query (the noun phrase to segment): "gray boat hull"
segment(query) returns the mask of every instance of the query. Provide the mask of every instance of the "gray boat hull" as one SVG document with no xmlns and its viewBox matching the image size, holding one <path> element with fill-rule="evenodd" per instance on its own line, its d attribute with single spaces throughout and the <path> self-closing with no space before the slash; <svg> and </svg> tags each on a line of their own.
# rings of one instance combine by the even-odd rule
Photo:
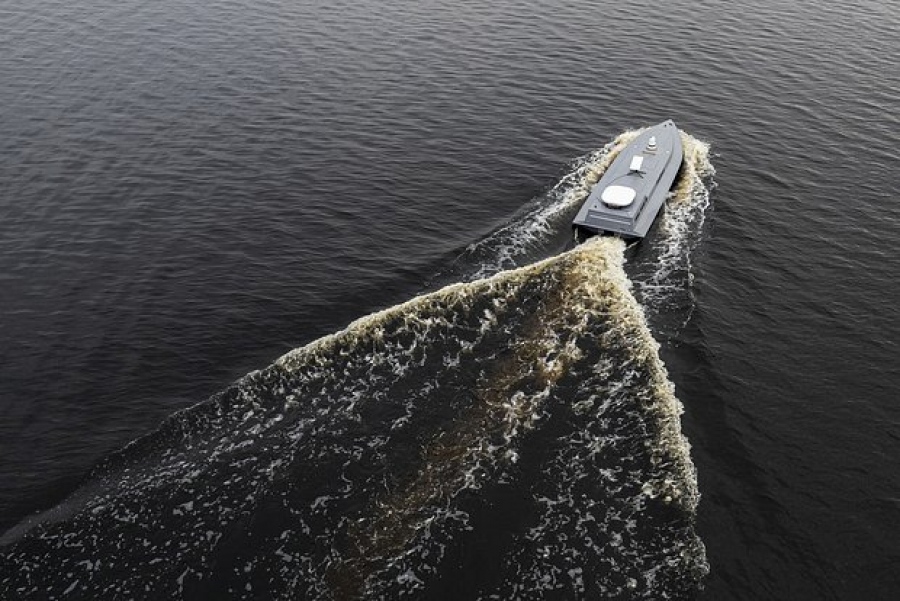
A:
<svg viewBox="0 0 900 601">
<path fill-rule="evenodd" d="M 678 174 L 684 156 L 680 133 L 672 120 L 668 120 L 645 130 L 621 151 L 592 190 L 572 224 L 578 233 L 615 235 L 628 239 L 639 239 L 646 236 L 661 209 Z"/>
</svg>

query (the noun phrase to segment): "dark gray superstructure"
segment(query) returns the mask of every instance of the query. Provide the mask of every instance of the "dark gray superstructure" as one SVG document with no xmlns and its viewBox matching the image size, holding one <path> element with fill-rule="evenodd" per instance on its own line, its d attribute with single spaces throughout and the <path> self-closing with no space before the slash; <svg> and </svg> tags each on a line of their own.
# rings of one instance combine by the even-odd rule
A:
<svg viewBox="0 0 900 601">
<path fill-rule="evenodd" d="M 683 152 L 680 134 L 673 121 L 668 120 L 644 131 L 622 150 L 592 190 L 573 222 L 574 227 L 582 232 L 617 235 L 626 238 L 643 238 L 647 233 L 666 199 L 681 166 Z"/>
</svg>

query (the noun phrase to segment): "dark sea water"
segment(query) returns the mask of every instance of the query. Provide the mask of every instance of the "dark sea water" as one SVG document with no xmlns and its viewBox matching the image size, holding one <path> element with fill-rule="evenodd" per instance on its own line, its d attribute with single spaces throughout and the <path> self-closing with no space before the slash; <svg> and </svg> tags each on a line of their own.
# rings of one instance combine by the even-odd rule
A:
<svg viewBox="0 0 900 601">
<path fill-rule="evenodd" d="M 0 533 L 0 599 L 238 598 L 615 599 L 895 599 L 900 589 L 900 245 L 900 69 L 900 3 L 895 1 L 603 2 L 323 2 L 0 0 Z M 637 248 L 599 240 L 568 252 L 568 223 L 592 183 L 635 129 L 672 117 L 685 133 L 686 169 L 655 234 Z"/>
</svg>

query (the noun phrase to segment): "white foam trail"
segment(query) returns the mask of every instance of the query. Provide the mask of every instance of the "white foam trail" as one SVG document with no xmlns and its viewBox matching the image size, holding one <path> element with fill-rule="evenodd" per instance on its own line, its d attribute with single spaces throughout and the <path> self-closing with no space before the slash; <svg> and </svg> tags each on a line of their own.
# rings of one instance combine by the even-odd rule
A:
<svg viewBox="0 0 900 601">
<path fill-rule="evenodd" d="M 388 491 L 377 504 L 380 510 L 359 524 L 353 548 L 367 549 L 365 557 L 336 556 L 324 570 L 353 590 L 365 590 L 365 598 L 389 598 L 425 589 L 427 576 L 434 573 L 452 538 L 469 529 L 469 516 L 456 505 L 462 495 L 480 490 L 490 477 L 503 482 L 510 465 L 515 463 L 521 440 L 547 417 L 545 406 L 554 395 L 558 380 L 566 375 L 584 379 L 580 394 L 569 400 L 583 415 L 596 411 L 597 419 L 589 419 L 583 428 L 569 435 L 543 476 L 555 496 L 538 498 L 546 513 L 522 541 L 524 550 L 539 541 L 551 541 L 553 561 L 530 563 L 531 555 L 514 554 L 506 564 L 518 565 L 514 587 L 499 598 L 517 598 L 516 590 L 552 592 L 563 580 L 575 587 L 599 586 L 609 594 L 632 591 L 635 598 L 652 598 L 672 582 L 658 573 L 661 568 L 641 555 L 642 549 L 623 542 L 621 533 L 598 541 L 597 525 L 611 532 L 620 526 L 633 529 L 649 498 L 680 505 L 687 514 L 695 512 L 698 495 L 687 443 L 681 434 L 678 418 L 682 410 L 657 353 L 658 346 L 646 326 L 641 309 L 629 292 L 630 285 L 622 267 L 622 242 L 614 239 L 597 237 L 566 255 L 470 284 L 457 284 L 438 292 L 441 307 L 458 306 L 457 300 L 482 296 L 484 290 L 492 290 L 490 297 L 508 285 L 519 285 L 566 265 L 561 275 L 565 280 L 564 307 L 542 315 L 536 329 L 505 368 L 513 373 L 496 372 L 486 379 L 491 387 L 475 394 L 484 400 L 473 413 L 459 415 L 457 428 L 443 432 L 439 448 L 424 451 L 442 461 L 421 467 L 416 478 L 401 489 Z M 636 401 L 654 414 L 652 432 L 640 433 L 656 464 L 666 467 L 658 473 L 631 472 L 607 478 L 606 494 L 619 499 L 583 505 L 572 485 L 592 476 L 592 456 L 604 447 L 621 460 L 632 460 L 617 447 L 629 448 L 629 439 L 611 433 L 603 415 L 614 411 L 630 413 Z M 592 332 L 599 321 L 613 325 L 596 344 L 629 350 L 623 372 L 622 362 L 604 358 L 588 375 L 575 366 L 584 355 L 577 338 Z M 384 321 L 412 314 L 437 298 L 429 295 L 359 321 L 337 337 L 380 337 Z M 666 556 L 683 557 L 666 569 L 704 573 L 703 545 L 693 536 L 672 536 Z M 621 589 L 615 580 L 581 572 L 585 548 L 610 562 L 612 573 L 634 573 Z M 531 392 L 515 391 L 515 382 L 534 369 L 543 374 L 542 385 Z M 572 535 L 592 535 L 597 542 L 565 542 L 566 524 L 581 524 Z M 310 359 L 293 354 L 281 361 L 286 365 L 307 365 Z M 629 490 L 619 478 L 636 478 L 638 483 Z M 309 347 L 301 352 L 320 352 L 321 348 Z M 339 346 L 345 348 L 348 340 L 335 341 Z M 491 391 L 503 391 L 493 401 Z M 572 510 L 580 517 L 573 523 Z M 566 572 L 559 563 L 570 564 Z"/>
<path fill-rule="evenodd" d="M 636 296 L 647 311 L 647 316 L 655 333 L 664 339 L 670 338 L 677 334 L 689 320 L 694 306 L 691 290 L 693 279 L 692 263 L 694 251 L 701 237 L 702 229 L 710 204 L 710 194 L 715 185 L 713 178 L 715 170 L 709 159 L 710 145 L 681 131 L 684 153 L 683 168 L 676 187 L 670 194 L 659 221 L 657 231 L 642 242 L 642 247 L 630 270 Z"/>
</svg>

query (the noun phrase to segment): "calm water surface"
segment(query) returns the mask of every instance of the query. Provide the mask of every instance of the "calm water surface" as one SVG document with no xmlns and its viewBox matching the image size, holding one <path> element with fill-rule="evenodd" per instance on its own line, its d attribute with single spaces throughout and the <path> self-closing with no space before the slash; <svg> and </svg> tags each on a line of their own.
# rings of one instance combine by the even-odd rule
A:
<svg viewBox="0 0 900 601">
<path fill-rule="evenodd" d="M 467 247 L 522 219 L 522 206 L 552 206 L 552 188 L 624 130 L 672 118 L 688 133 L 711 144 L 716 176 L 704 226 L 691 230 L 689 308 L 650 323 L 685 413 L 681 418 L 701 494 L 695 524 L 710 568 L 701 599 L 892 599 L 900 587 L 900 471 L 900 410 L 896 403 L 900 366 L 900 251 L 895 243 L 900 233 L 900 73 L 896 68 L 900 5 L 894 1 L 833 2 L 754 0 L 738 5 L 708 1 L 639 2 L 313 2 L 38 0 L 24 4 L 0 0 L 0 478 L 0 527 L 5 530 L 97 483 L 95 465 L 118 461 L 151 470 L 160 437 L 119 460 L 104 457 L 282 354 L 436 286 Z M 0 582 L 18 567 L 10 558 L 27 524 L 6 536 Z M 426 371 L 451 390 L 449 366 L 427 364 Z M 509 490 L 534 486 L 540 474 L 523 469 Z M 351 596 L 361 577 L 355 571 L 334 588 Z M 465 594 L 523 594 L 473 585 Z M 277 395 L 277 383 L 266 379 L 252 394 Z M 374 387 L 367 394 L 397 399 L 402 392 Z M 436 418 L 430 427 L 468 439 Z M 454 571 L 444 566 L 434 577 L 451 583 Z M 567 596 L 600 595 L 576 586 Z M 558 250 L 547 233 L 544 257 Z M 482 497 L 509 501 L 499 489 Z M 634 275 L 646 259 L 630 258 Z"/>
</svg>

